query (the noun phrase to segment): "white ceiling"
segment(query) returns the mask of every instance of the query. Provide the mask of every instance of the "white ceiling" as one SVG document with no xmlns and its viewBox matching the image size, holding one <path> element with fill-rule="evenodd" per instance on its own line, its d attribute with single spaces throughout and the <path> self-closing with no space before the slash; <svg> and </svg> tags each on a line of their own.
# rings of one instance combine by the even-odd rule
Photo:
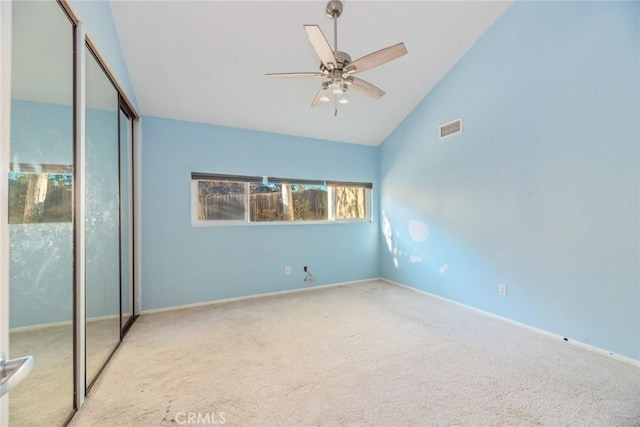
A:
<svg viewBox="0 0 640 427">
<path fill-rule="evenodd" d="M 326 1 L 117 1 L 110 4 L 141 114 L 284 134 L 370 145 L 379 145 L 509 6 L 511 2 L 493 1 L 369 1 L 347 0 L 338 23 L 338 48 L 355 59 L 398 42 L 404 42 L 409 54 L 357 76 L 385 90 L 386 95 L 378 101 L 349 91 L 350 104 L 339 107 L 338 117 L 333 116 L 333 104 L 312 108 L 310 104 L 320 85 L 321 79 L 268 79 L 263 74 L 271 72 L 317 71 L 320 64 L 303 29 L 303 24 L 319 24 L 331 45 L 333 41 L 332 21 L 325 14 Z"/>
</svg>

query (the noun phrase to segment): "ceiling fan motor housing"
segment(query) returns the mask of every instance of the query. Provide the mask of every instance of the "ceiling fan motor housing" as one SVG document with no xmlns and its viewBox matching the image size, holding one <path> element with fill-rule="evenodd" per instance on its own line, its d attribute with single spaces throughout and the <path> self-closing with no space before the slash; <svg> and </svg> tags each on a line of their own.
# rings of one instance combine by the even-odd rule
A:
<svg viewBox="0 0 640 427">
<path fill-rule="evenodd" d="M 336 51 L 334 54 L 337 63 L 334 69 L 337 70 L 344 71 L 345 69 L 352 61 L 351 57 L 347 53 L 340 51 Z M 325 64 L 321 63 L 320 68 L 321 72 L 325 74 L 325 75 L 329 75 L 333 70 L 329 69 Z"/>
</svg>

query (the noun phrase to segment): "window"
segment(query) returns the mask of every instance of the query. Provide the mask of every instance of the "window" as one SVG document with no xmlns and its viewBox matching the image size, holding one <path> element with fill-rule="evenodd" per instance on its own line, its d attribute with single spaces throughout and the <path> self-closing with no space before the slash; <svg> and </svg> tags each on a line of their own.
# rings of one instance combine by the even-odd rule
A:
<svg viewBox="0 0 640 427">
<path fill-rule="evenodd" d="M 329 182 L 310 180 L 257 177 L 247 176 L 192 173 L 192 224 L 197 225 L 216 225 L 257 223 L 332 222 L 371 221 L 371 195 L 372 183 Z"/>
</svg>

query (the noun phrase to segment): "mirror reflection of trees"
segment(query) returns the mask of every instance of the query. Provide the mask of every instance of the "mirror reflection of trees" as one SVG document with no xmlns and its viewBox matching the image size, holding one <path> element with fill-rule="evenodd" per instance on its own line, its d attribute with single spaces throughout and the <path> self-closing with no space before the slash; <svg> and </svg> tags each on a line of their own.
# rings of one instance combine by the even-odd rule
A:
<svg viewBox="0 0 640 427">
<path fill-rule="evenodd" d="M 55 172 L 50 173 L 22 172 L 9 172 L 9 224 L 72 222 L 73 178 L 70 171 L 61 173 Z"/>
</svg>

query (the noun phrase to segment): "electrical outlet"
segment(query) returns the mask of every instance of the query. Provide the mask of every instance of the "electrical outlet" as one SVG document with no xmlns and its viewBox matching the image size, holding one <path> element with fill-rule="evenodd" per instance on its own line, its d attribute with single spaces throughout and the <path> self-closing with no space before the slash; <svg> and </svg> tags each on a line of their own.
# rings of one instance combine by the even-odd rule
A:
<svg viewBox="0 0 640 427">
<path fill-rule="evenodd" d="M 287 275 L 291 275 L 291 267 L 289 266 L 285 266 L 284 270 L 284 274 Z"/>
<path fill-rule="evenodd" d="M 507 296 L 507 286 L 503 284 L 500 284 L 499 287 L 499 294 L 502 296 Z"/>
</svg>

